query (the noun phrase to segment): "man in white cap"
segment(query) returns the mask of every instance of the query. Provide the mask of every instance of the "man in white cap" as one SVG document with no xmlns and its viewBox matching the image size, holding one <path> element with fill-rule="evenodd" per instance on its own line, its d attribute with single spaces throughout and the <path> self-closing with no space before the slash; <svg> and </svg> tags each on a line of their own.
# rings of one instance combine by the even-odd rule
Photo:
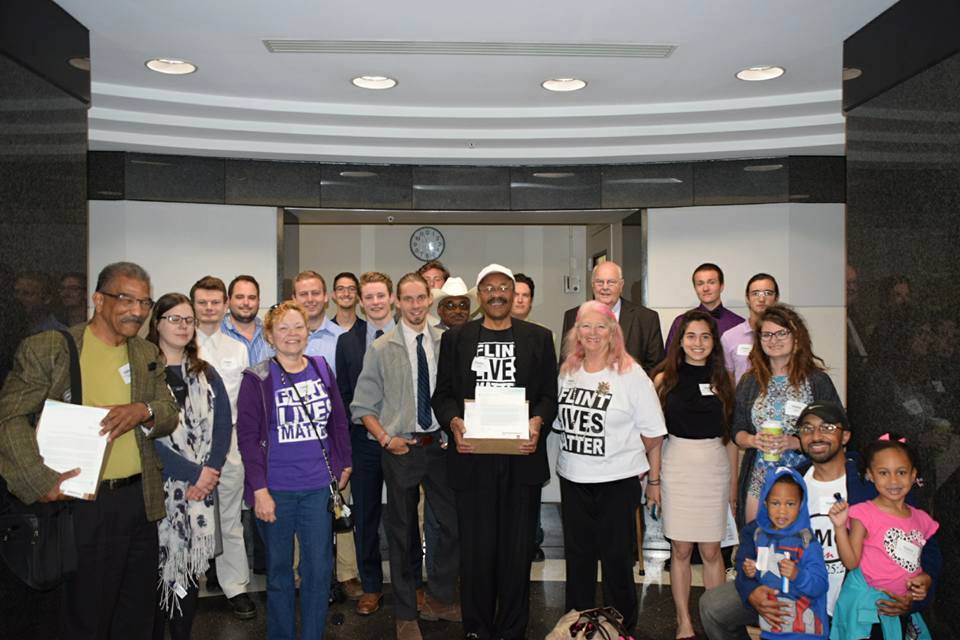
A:
<svg viewBox="0 0 960 640">
<path fill-rule="evenodd" d="M 436 388 L 431 401 L 439 424 L 453 437 L 456 446 L 448 447 L 448 480 L 455 493 L 461 544 L 461 599 L 465 637 L 477 639 L 502 638 L 506 640 L 524 638 L 529 616 L 529 576 L 534 550 L 534 537 L 542 485 L 550 477 L 544 441 L 557 412 L 557 361 L 550 330 L 511 317 L 515 282 L 511 269 L 492 263 L 479 272 L 477 286 L 482 317 L 444 332 L 441 342 Z M 519 448 L 521 455 L 481 454 L 464 438 L 464 400 L 475 398 L 476 387 L 523 387 L 528 405 L 529 437 Z"/>
<path fill-rule="evenodd" d="M 433 289 L 434 311 L 439 319 L 438 328 L 445 330 L 461 325 L 468 321 L 477 305 L 476 289 L 469 290 L 461 277 L 452 277 L 447 280 L 440 289 Z"/>
</svg>

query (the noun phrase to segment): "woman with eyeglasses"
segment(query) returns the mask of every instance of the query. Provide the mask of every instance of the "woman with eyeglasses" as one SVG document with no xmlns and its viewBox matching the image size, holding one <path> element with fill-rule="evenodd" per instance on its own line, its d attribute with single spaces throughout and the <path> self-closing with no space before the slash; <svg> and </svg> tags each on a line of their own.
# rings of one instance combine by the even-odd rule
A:
<svg viewBox="0 0 960 640">
<path fill-rule="evenodd" d="M 800 451 L 796 421 L 806 405 L 816 401 L 841 402 L 821 359 L 813 353 L 810 335 L 802 318 L 790 306 L 778 304 L 769 307 L 759 316 L 750 358 L 751 369 L 744 374 L 737 385 L 733 425 L 733 438 L 737 445 L 746 451 L 741 467 L 739 481 L 738 522 L 742 524 L 754 520 L 758 511 L 760 494 L 768 469 L 778 466 L 796 467 L 807 459 Z"/>
<path fill-rule="evenodd" d="M 179 293 L 169 293 L 162 296 L 154 305 L 148 339 L 158 345 L 166 368 L 167 383 L 180 408 L 178 428 L 170 435 L 153 441 L 163 465 L 166 516 L 158 522 L 160 584 L 153 636 L 155 640 L 163 640 L 167 627 L 173 640 L 189 640 L 196 611 L 200 576 L 206 572 L 210 561 L 221 549 L 217 520 L 216 488 L 230 443 L 232 424 L 231 407 L 222 380 L 213 367 L 198 357 L 194 311 L 189 298 Z"/>
<path fill-rule="evenodd" d="M 333 566 L 333 515 L 329 508 L 334 484 L 342 490 L 351 476 L 351 449 L 347 415 L 332 371 L 323 356 L 305 356 L 308 338 L 306 311 L 297 302 L 287 301 L 271 307 L 264 319 L 264 336 L 275 350 L 275 356 L 245 370 L 239 393 L 237 427 L 238 443 L 245 470 L 244 500 L 254 506 L 257 526 L 266 547 L 267 577 L 267 637 L 271 640 L 294 640 L 296 636 L 296 589 L 292 565 L 295 534 L 300 543 L 300 585 L 301 637 L 305 640 L 318 640 L 324 636 Z"/>
</svg>

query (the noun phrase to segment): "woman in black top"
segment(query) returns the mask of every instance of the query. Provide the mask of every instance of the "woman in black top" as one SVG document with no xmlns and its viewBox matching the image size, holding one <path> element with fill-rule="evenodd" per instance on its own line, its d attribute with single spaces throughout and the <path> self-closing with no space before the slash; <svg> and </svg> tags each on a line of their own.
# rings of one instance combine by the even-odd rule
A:
<svg viewBox="0 0 960 640">
<path fill-rule="evenodd" d="M 726 370 L 716 322 L 709 313 L 692 309 L 682 316 L 675 340 L 667 346 L 667 356 L 654 372 L 654 382 L 663 408 L 669 435 L 664 448 L 662 467 L 662 495 L 664 535 L 671 540 L 671 587 L 677 612 L 677 638 L 693 638 L 694 634 L 689 608 L 691 577 L 690 561 L 694 543 L 698 544 L 703 563 L 703 581 L 707 590 L 721 585 L 726 578 L 720 548 L 728 513 L 727 505 L 735 501 L 737 476 L 737 447 L 729 440 L 729 426 L 734 404 L 734 390 Z"/>
</svg>

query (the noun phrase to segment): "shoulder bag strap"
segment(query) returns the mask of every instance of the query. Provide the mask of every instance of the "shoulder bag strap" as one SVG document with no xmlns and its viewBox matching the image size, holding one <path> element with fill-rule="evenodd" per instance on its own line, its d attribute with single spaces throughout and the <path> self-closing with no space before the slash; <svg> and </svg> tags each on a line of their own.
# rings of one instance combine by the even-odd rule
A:
<svg viewBox="0 0 960 640">
<path fill-rule="evenodd" d="M 80 363 L 79 355 L 76 343 L 71 333 L 63 328 L 58 331 L 65 337 L 69 353 L 70 363 L 70 376 L 71 402 L 78 405 L 82 404 L 82 387 Z"/>
</svg>

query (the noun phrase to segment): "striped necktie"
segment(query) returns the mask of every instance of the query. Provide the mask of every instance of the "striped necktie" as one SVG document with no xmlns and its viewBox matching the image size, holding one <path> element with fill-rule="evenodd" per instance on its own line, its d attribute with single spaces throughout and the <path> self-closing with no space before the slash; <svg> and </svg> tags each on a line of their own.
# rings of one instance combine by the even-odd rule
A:
<svg viewBox="0 0 960 640">
<path fill-rule="evenodd" d="M 429 430 L 432 424 L 430 397 L 430 389 L 429 372 L 427 359 L 423 344 L 423 333 L 416 336 L 417 348 L 417 419 L 419 427 L 424 430 Z"/>
</svg>

